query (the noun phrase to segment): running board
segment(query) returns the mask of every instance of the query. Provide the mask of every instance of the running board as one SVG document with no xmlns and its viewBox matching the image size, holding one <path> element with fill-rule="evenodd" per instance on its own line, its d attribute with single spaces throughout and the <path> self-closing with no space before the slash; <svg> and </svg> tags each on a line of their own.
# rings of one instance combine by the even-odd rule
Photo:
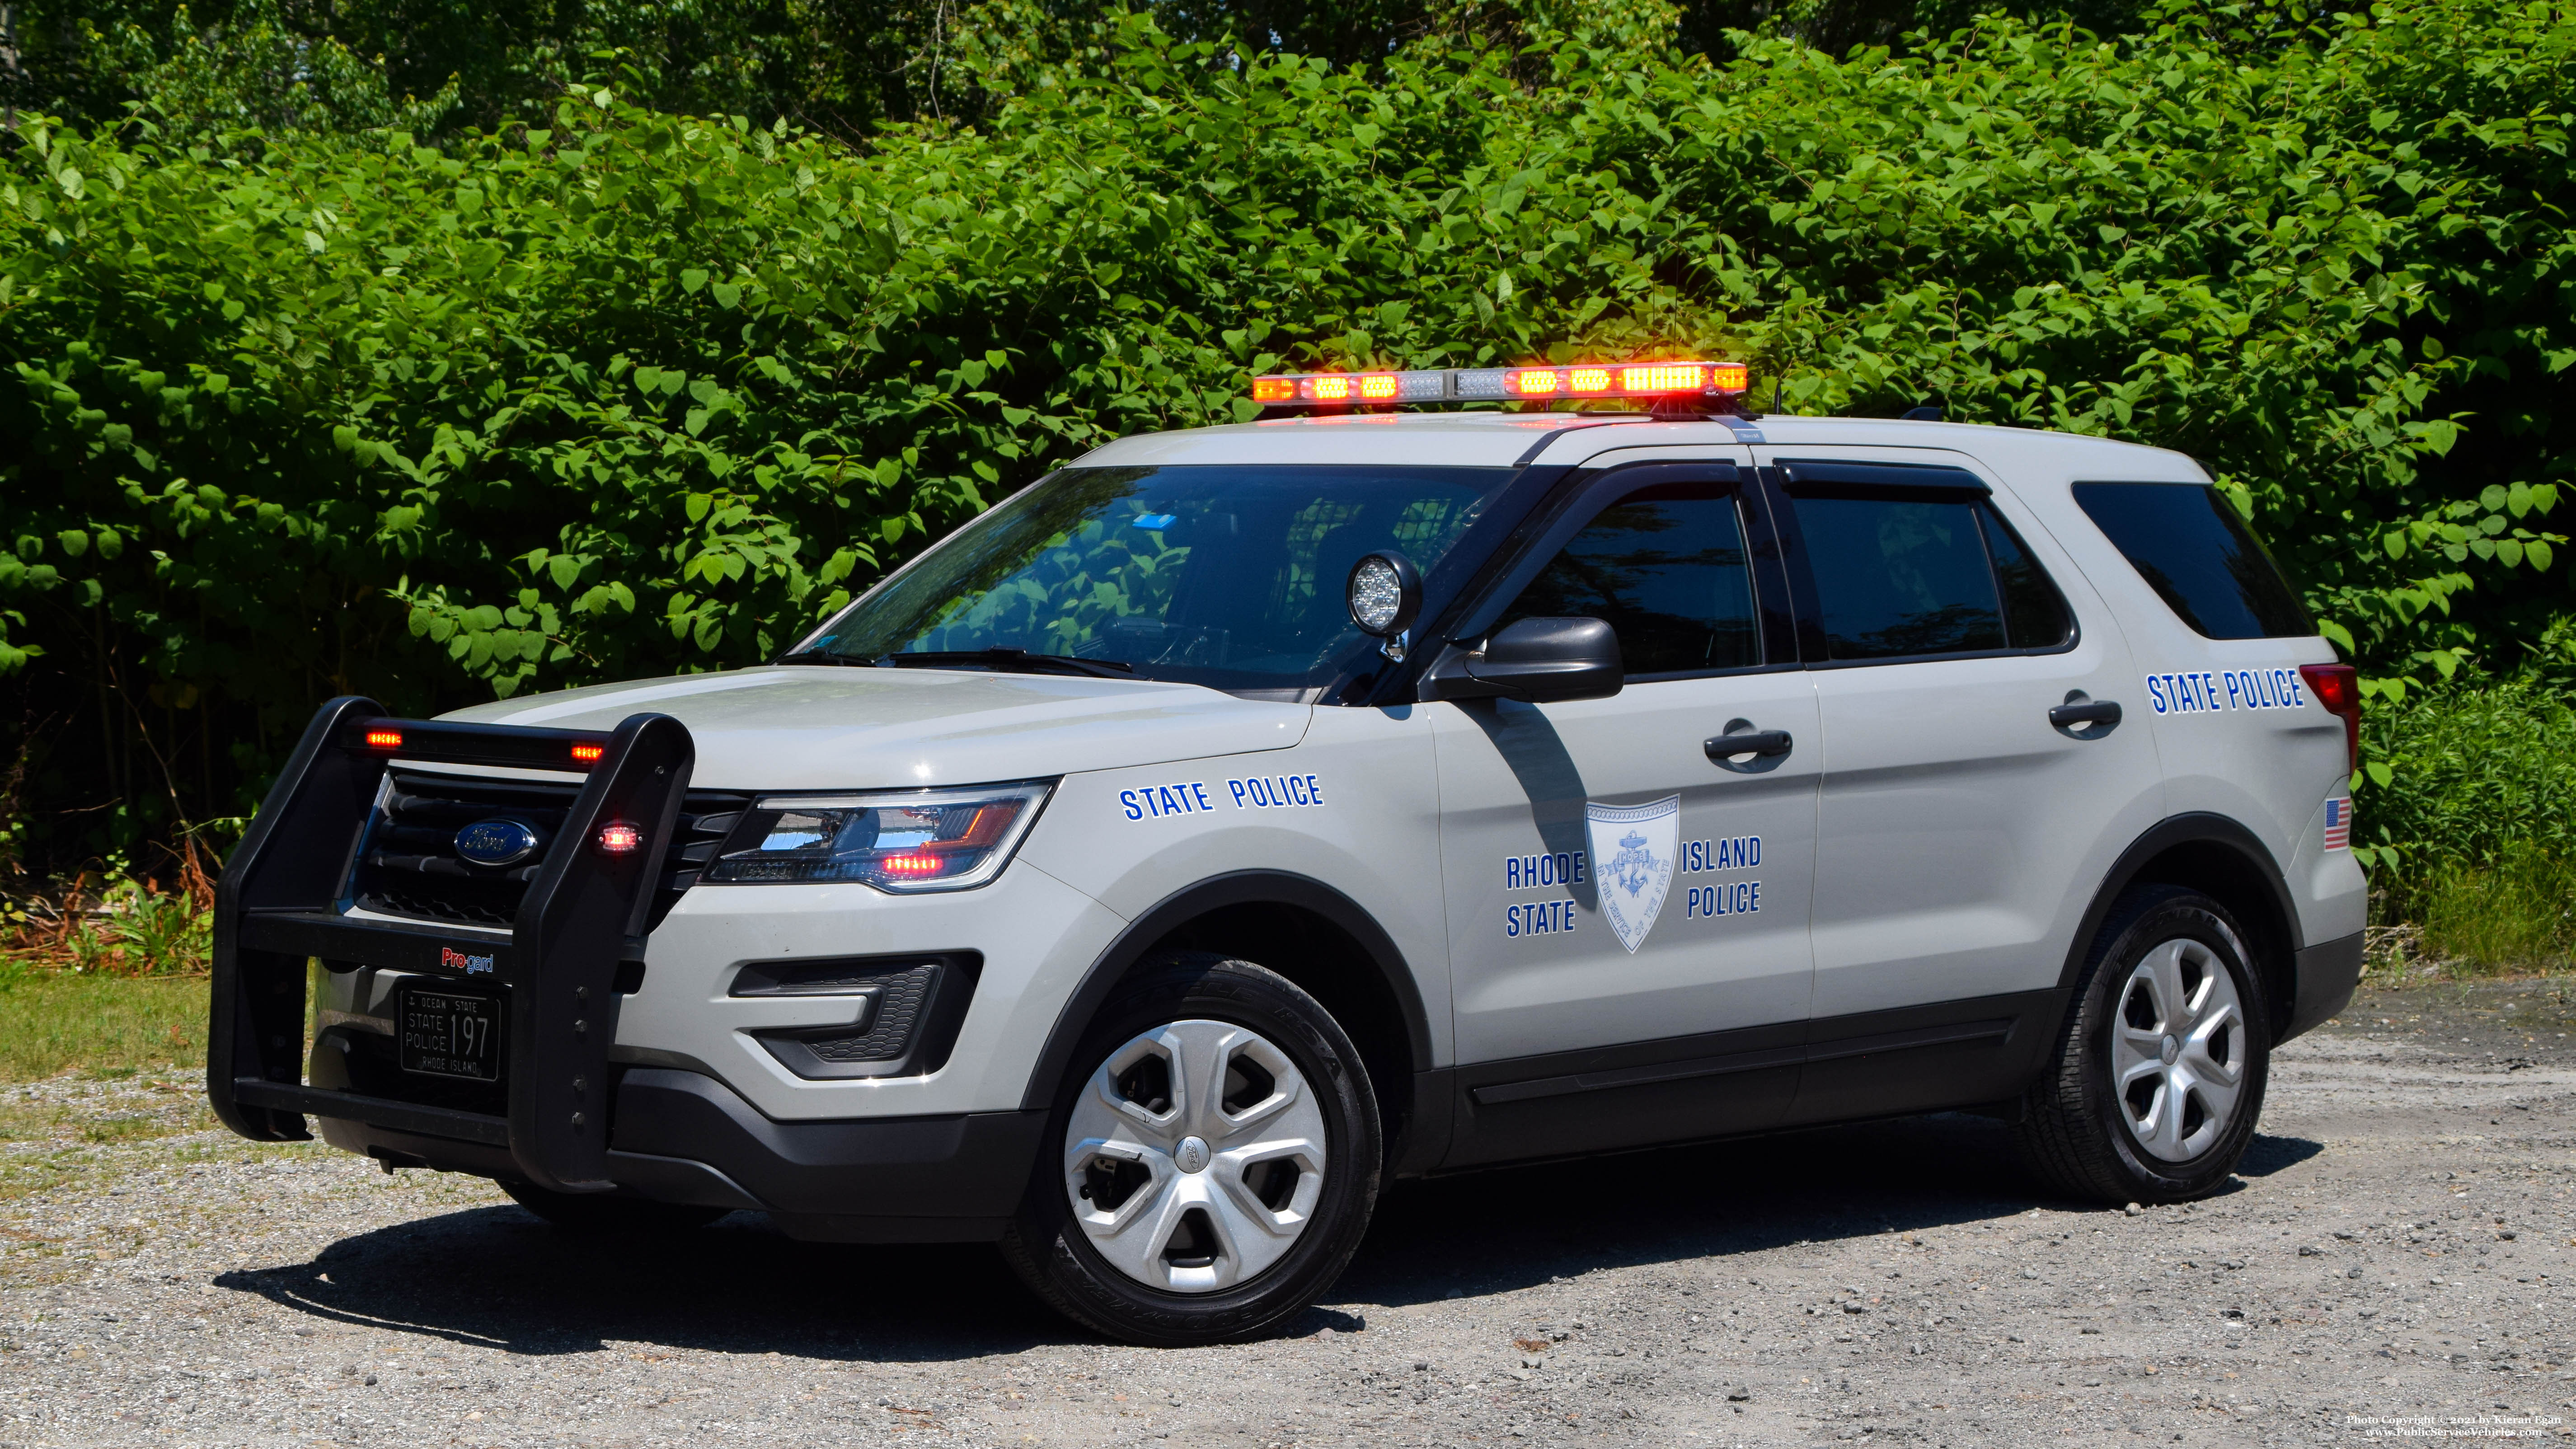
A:
<svg viewBox="0 0 2576 1449">
<path fill-rule="evenodd" d="M 1481 1086 L 1471 1090 L 1472 1101 L 1483 1106 L 1813 1063 L 1843 1060 L 1914 1049 L 2001 1039 L 2009 1034 L 2015 1018 L 1996 1019 L 1833 1040 L 1801 1046 L 1766 1049 L 1588 1073 L 1573 1074 Z"/>
</svg>

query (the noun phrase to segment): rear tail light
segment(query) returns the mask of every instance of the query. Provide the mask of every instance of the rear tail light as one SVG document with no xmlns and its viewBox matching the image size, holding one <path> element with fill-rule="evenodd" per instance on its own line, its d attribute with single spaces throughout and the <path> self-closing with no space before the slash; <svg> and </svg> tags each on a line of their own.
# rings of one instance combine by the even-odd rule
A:
<svg viewBox="0 0 2576 1449">
<path fill-rule="evenodd" d="M 2313 695 L 2326 710 L 2343 721 L 2347 745 L 2347 775 L 2359 768 L 2359 734 L 2361 702 L 2356 669 L 2348 664 L 2304 664 L 2299 671 Z"/>
<path fill-rule="evenodd" d="M 597 848 L 603 854 L 613 856 L 632 854 L 641 848 L 644 842 L 643 832 L 637 824 L 624 821 L 613 821 L 602 825 L 597 836 Z"/>
<path fill-rule="evenodd" d="M 398 749 L 403 745 L 403 736 L 400 731 L 388 729 L 368 729 L 364 736 L 365 743 L 371 748 Z"/>
</svg>

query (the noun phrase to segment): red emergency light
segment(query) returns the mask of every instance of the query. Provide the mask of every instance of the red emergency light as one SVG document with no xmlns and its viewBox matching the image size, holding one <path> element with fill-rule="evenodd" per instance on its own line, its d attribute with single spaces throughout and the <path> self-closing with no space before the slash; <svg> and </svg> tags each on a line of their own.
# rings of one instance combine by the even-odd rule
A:
<svg viewBox="0 0 2576 1449">
<path fill-rule="evenodd" d="M 1571 365 L 1344 373 L 1268 375 L 1252 379 L 1251 396 L 1255 402 L 1279 408 L 1322 408 L 1480 401 L 1538 401 L 1618 399 L 1731 401 L 1750 387 L 1747 364 L 1697 361 L 1662 361 L 1638 363 L 1580 363 Z"/>
</svg>

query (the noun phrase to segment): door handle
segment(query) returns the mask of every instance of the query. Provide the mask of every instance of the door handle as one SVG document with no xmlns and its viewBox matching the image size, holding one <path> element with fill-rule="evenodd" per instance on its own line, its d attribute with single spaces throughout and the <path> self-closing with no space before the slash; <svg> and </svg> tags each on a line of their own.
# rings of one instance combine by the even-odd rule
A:
<svg viewBox="0 0 2576 1449">
<path fill-rule="evenodd" d="M 1735 758 L 1749 754 L 1762 757 L 1778 757 L 1790 754 L 1794 743 L 1790 733 L 1780 730 L 1736 731 L 1708 739 L 1704 743 L 1704 751 L 1712 762 L 1725 765 Z"/>
<path fill-rule="evenodd" d="M 2086 700 L 2078 693 L 2067 702 L 2049 709 L 2048 718 L 2052 726 L 2065 731 L 2095 724 L 2110 727 L 2118 725 L 2123 717 L 2122 708 L 2117 702 Z"/>
</svg>

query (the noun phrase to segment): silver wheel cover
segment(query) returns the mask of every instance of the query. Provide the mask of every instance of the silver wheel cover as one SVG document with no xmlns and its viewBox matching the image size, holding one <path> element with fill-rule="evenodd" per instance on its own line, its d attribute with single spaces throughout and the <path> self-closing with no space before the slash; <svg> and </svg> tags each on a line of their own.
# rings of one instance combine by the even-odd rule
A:
<svg viewBox="0 0 2576 1449">
<path fill-rule="evenodd" d="M 1092 1074 L 1072 1110 L 1064 1148 L 1065 1184 L 1075 1220 L 1097 1252 L 1127 1276 L 1156 1289 L 1191 1294 L 1222 1290 L 1255 1277 L 1286 1255 L 1309 1225 L 1327 1164 L 1325 1118 L 1312 1090 L 1287 1055 L 1250 1028 L 1213 1020 L 1184 1020 L 1155 1028 L 1120 1045 Z M 1159 1056 L 1166 1097 L 1147 1089 L 1148 1102 L 1132 1101 L 1120 1084 Z M 1269 1089 L 1256 1100 L 1244 1100 L 1248 1081 L 1255 1090 L 1264 1076 Z M 1228 1111 L 1229 1076 L 1237 1099 Z"/>
<path fill-rule="evenodd" d="M 2162 1161 L 2184 1161 L 2205 1152 L 2231 1125 L 2244 1085 L 2247 1047 L 2244 1014 L 2232 973 L 2209 945 L 2184 937 L 2159 944 L 2142 957 L 2123 984 L 2115 1009 L 2110 1069 L 2121 1116 L 2140 1147 Z"/>
</svg>

